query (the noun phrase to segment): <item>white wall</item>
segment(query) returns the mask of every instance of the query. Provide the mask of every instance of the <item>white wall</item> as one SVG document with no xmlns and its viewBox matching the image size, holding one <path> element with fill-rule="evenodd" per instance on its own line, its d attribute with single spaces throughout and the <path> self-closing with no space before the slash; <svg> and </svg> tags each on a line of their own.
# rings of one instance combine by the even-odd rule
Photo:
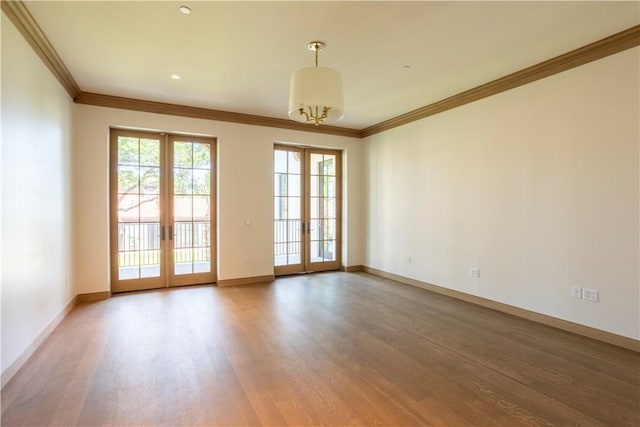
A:
<svg viewBox="0 0 640 427">
<path fill-rule="evenodd" d="M 273 143 L 281 142 L 343 149 L 345 158 L 345 214 L 343 224 L 343 262 L 344 266 L 359 265 L 363 263 L 362 210 L 362 157 L 363 141 L 358 139 L 278 129 L 83 105 L 75 105 L 75 118 L 73 155 L 74 171 L 75 251 L 75 275 L 79 293 L 89 293 L 109 290 L 108 201 L 108 138 L 109 126 L 117 126 L 211 135 L 218 139 L 218 279 L 224 280 L 269 275 L 273 275 Z M 251 226 L 245 225 L 245 217 L 251 217 Z"/>
<path fill-rule="evenodd" d="M 366 208 L 367 266 L 637 339 L 640 338 L 639 219 L 639 48 L 634 48 L 580 67 L 480 101 L 367 138 L 365 152 L 367 204 Z M 600 303 L 571 299 L 572 285 L 600 290 Z M 480 279 L 470 279 L 471 266 L 480 268 Z"/>
<path fill-rule="evenodd" d="M 3 380 L 7 370 L 76 295 L 71 284 L 70 269 L 71 259 L 70 158 L 72 115 L 72 102 L 69 96 L 2 12 L 1 32 L 2 64 L 1 86 L 2 90 L 2 123 L 0 148 L 1 158 L 1 310 L 2 328 L 1 346 Z"/>
</svg>

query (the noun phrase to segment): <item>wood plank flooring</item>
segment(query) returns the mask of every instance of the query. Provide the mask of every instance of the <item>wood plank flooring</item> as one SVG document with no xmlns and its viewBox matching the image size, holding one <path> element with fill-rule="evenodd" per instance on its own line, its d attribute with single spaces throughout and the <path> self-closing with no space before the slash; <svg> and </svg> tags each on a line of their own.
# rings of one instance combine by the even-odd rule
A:
<svg viewBox="0 0 640 427">
<path fill-rule="evenodd" d="M 249 426 L 356 425 L 541 426 L 572 425 L 605 426 L 640 426 L 640 354 L 364 273 L 325 273 L 281 278 L 270 284 L 226 288 L 197 287 L 119 295 L 103 302 L 78 305 L 2 391 L 2 426 L 86 425 L 151 426 Z"/>
</svg>

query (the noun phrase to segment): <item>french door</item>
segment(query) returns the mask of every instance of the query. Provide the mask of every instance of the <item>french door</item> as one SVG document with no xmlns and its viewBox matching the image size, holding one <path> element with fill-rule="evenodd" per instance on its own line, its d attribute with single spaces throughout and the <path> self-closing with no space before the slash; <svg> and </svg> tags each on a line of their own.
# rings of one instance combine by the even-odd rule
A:
<svg viewBox="0 0 640 427">
<path fill-rule="evenodd" d="M 315 271 L 335 270 L 341 267 L 341 151 L 277 145 L 274 149 L 274 270 L 276 275 L 281 275 Z"/>
<path fill-rule="evenodd" d="M 110 217 L 111 271 L 111 290 L 116 292 L 215 282 L 215 172 L 215 139 L 116 129 L 111 129 L 110 143 Z"/>
</svg>

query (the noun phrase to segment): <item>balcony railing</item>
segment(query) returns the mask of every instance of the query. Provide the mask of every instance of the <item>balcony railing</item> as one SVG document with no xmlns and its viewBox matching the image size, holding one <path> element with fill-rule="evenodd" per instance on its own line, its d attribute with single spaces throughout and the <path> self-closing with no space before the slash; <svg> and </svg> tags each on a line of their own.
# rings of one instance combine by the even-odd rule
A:
<svg viewBox="0 0 640 427">
<path fill-rule="evenodd" d="M 119 240 L 118 244 L 119 260 L 119 267 L 158 265 L 160 261 L 160 223 L 119 223 Z M 210 261 L 210 222 L 175 222 L 173 231 L 174 263 Z"/>
<path fill-rule="evenodd" d="M 276 256 L 300 254 L 301 236 L 301 220 L 297 219 L 285 219 L 283 220 L 274 220 L 274 232 L 275 254 Z"/>
</svg>

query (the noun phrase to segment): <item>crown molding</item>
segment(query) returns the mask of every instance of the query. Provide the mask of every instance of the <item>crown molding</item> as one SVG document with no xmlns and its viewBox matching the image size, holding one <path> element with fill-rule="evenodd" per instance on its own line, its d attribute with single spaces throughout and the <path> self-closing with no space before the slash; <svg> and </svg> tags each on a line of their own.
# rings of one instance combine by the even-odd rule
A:
<svg viewBox="0 0 640 427">
<path fill-rule="evenodd" d="M 1 9 L 11 21 L 36 53 L 57 79 L 72 98 L 75 98 L 81 91 L 71 74 L 39 26 L 22 1 L 8 1 L 2 0 L 0 3 Z"/>
<path fill-rule="evenodd" d="M 640 45 L 640 24 L 598 41 L 487 83 L 390 119 L 360 130 L 333 126 L 314 126 L 289 120 L 209 109 L 99 94 L 81 91 L 67 68 L 35 20 L 21 0 L 12 1 L 0 0 L 2 9 L 19 31 L 73 99 L 76 103 L 91 105 L 228 122 L 358 138 L 363 138 L 437 114 L 544 78 Z"/>
<path fill-rule="evenodd" d="M 74 99 L 75 103 L 146 112 L 211 120 L 286 129 L 359 138 L 360 138 L 360 130 L 325 125 L 315 126 L 290 120 L 274 118 L 195 107 L 150 101 L 85 92 L 81 92 Z"/>
<path fill-rule="evenodd" d="M 369 127 L 361 130 L 361 137 L 366 137 L 406 124 L 509 90 L 579 66 L 634 47 L 640 45 L 640 25 L 639 25 L 551 59 L 455 95 Z"/>
</svg>

